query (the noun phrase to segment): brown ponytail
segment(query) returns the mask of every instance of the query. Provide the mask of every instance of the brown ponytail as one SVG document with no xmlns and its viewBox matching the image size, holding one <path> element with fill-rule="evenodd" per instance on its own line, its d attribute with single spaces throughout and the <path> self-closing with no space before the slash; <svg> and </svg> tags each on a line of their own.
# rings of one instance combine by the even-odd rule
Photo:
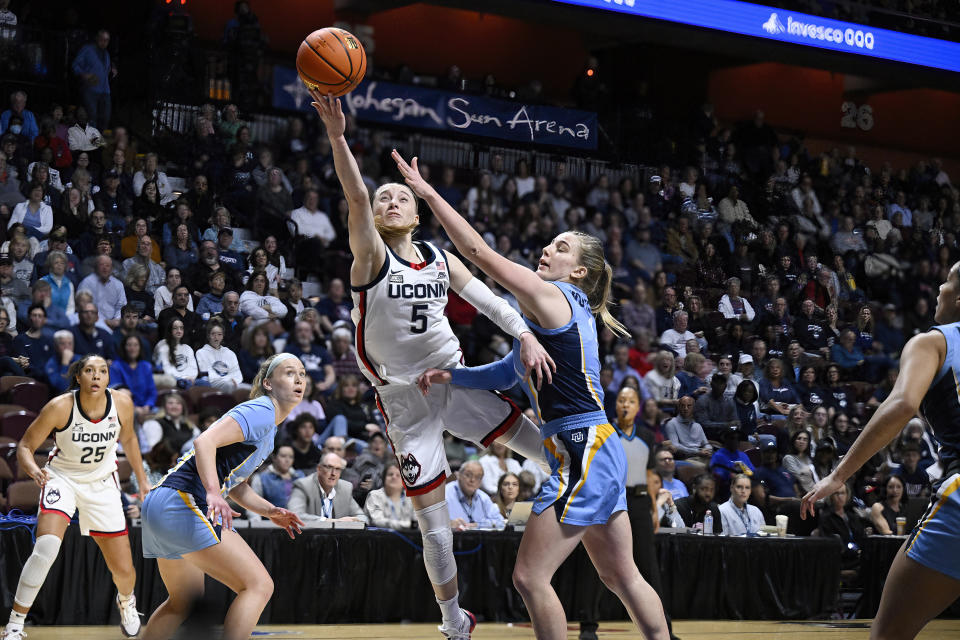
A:
<svg viewBox="0 0 960 640">
<path fill-rule="evenodd" d="M 612 268 L 605 260 L 602 244 L 597 238 L 579 231 L 571 232 L 580 242 L 580 264 L 586 268 L 587 274 L 581 280 L 578 285 L 587 295 L 592 312 L 599 317 L 600 321 L 618 335 L 622 337 L 629 337 L 630 333 L 624 325 L 611 314 L 609 307 L 613 304 L 611 300 L 611 292 L 613 276 Z"/>
</svg>

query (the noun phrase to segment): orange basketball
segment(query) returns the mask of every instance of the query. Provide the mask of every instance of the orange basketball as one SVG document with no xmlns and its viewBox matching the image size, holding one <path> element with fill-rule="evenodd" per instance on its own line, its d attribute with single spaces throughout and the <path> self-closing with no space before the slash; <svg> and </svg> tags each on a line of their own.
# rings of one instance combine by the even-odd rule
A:
<svg viewBox="0 0 960 640">
<path fill-rule="evenodd" d="M 299 76 L 309 88 L 317 88 L 324 94 L 329 93 L 335 96 L 344 95 L 356 87 L 364 77 L 367 61 L 363 46 L 355 36 L 345 30 L 337 28 L 322 28 L 308 35 L 301 44 L 297 54 L 296 65 Z"/>
</svg>

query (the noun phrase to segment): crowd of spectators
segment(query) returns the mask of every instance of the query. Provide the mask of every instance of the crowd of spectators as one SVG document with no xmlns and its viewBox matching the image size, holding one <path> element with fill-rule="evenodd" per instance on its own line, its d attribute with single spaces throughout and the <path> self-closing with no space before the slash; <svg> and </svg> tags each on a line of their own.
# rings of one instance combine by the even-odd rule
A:
<svg viewBox="0 0 960 640">
<path fill-rule="evenodd" d="M 813 155 L 796 138 L 778 134 L 759 111 L 744 124 L 719 123 L 707 104 L 688 125 L 696 135 L 685 166 L 663 165 L 648 182 L 597 175 L 588 184 L 573 178 L 561 161 L 551 175 L 536 175 L 524 159 L 511 168 L 495 154 L 487 171 L 420 164 L 421 171 L 500 253 L 522 264 L 535 265 L 541 250 L 560 231 L 577 228 L 601 239 L 613 269 L 617 314 L 633 335 L 628 341 L 600 328 L 601 377 L 611 421 L 618 392 L 634 388 L 641 406 L 635 421 L 657 443 L 656 462 L 670 499 L 661 504 L 663 524 L 694 526 L 711 507 L 717 529 L 751 532 L 783 511 L 796 516 L 800 496 L 835 466 L 896 380 L 898 356 L 906 340 L 931 326 L 936 290 L 959 255 L 960 195 L 938 159 L 908 167 L 866 166 L 853 147 Z M 202 105 L 190 135 L 161 157 L 155 139 L 134 139 L 91 89 L 81 105 L 33 104 L 25 91 L 15 91 L 0 119 L 0 373 L 35 377 L 56 394 L 66 389 L 69 363 L 95 352 L 111 361 L 111 384 L 128 389 L 134 399 L 139 437 L 150 474 L 161 474 L 219 414 L 200 400 L 207 391 L 241 398 L 262 360 L 283 349 L 302 358 L 310 378 L 309 393 L 279 431 L 277 453 L 253 482 L 260 493 L 318 519 L 360 520 L 384 526 L 410 526 L 412 513 L 370 388 L 357 367 L 348 279 L 347 207 L 334 172 L 330 146 L 316 119 L 294 116 L 276 140 L 255 140 L 236 105 Z M 825 506 L 821 532 L 862 517 L 878 533 L 891 532 L 908 500 L 927 495 L 938 458 L 929 427 L 918 417 L 859 473 L 838 505 Z M 447 488 L 453 527 L 502 527 L 515 503 L 536 494 L 543 472 L 497 445 L 487 452 L 448 437 L 447 455 L 459 473 Z M 451 292 L 448 313 L 470 365 L 503 357 L 511 347 L 498 328 Z M 383 133 L 348 120 L 347 136 L 369 190 L 396 176 Z M 418 237 L 454 251 L 437 222 L 423 211 Z M 319 279 L 323 293 L 307 299 L 296 275 Z M 85 48 L 88 63 L 109 74 L 109 58 Z M 745 521 L 713 508 L 728 497 Z"/>
</svg>

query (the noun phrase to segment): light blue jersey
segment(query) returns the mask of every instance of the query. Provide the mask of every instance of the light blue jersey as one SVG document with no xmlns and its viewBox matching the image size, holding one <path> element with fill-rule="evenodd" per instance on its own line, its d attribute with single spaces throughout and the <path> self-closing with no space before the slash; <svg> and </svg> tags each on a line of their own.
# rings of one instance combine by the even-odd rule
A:
<svg viewBox="0 0 960 640">
<path fill-rule="evenodd" d="M 922 413 L 931 426 L 939 443 L 939 458 L 944 470 L 927 510 L 914 529 L 906 545 L 907 556 L 927 567 L 945 574 L 960 581 L 960 322 L 933 327 L 945 336 L 947 347 L 944 362 L 920 404 Z"/>
<path fill-rule="evenodd" d="M 201 550 L 220 542 L 221 526 L 207 519 L 206 493 L 196 467 L 195 450 L 191 450 L 183 455 L 145 500 L 142 508 L 144 556 L 176 559 L 189 552 Z M 263 396 L 239 405 L 225 414 L 238 422 L 245 440 L 216 449 L 216 465 L 221 495 L 226 495 L 256 471 L 273 450 L 276 431 L 276 417 L 274 404 L 269 397 Z"/>
</svg>

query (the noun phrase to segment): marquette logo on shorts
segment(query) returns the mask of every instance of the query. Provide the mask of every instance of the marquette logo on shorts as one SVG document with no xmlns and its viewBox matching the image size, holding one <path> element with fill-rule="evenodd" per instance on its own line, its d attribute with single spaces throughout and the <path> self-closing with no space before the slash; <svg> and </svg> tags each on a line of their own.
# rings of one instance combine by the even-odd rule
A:
<svg viewBox="0 0 960 640">
<path fill-rule="evenodd" d="M 788 34 L 802 38 L 831 42 L 861 49 L 873 50 L 875 46 L 875 37 L 873 32 L 850 28 L 843 29 L 795 20 L 791 16 L 787 16 L 785 26 L 776 12 L 772 12 L 766 22 L 762 23 L 762 29 L 772 35 Z"/>
</svg>

